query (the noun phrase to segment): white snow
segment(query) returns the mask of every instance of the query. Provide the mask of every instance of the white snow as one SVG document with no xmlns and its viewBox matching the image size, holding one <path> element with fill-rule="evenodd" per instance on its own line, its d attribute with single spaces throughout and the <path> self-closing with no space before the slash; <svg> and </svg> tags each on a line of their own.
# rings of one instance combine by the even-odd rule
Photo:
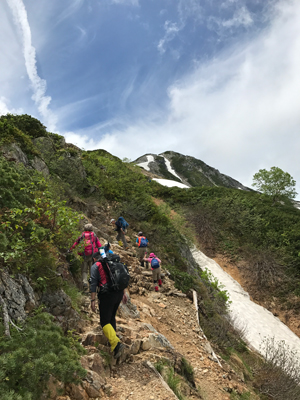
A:
<svg viewBox="0 0 300 400">
<path fill-rule="evenodd" d="M 297 356 L 300 360 L 300 339 L 292 331 L 270 312 L 261 306 L 251 301 L 248 293 L 244 291 L 240 284 L 237 282 L 228 274 L 213 260 L 207 257 L 200 251 L 195 248 L 191 250 L 194 258 L 202 270 L 208 269 L 212 274 L 224 288 L 221 290 L 226 290 L 230 297 L 231 304 L 230 307 L 230 313 L 234 320 L 241 329 L 245 328 L 245 339 L 255 350 L 260 351 L 260 345 L 265 337 L 274 338 L 275 342 L 284 341 L 292 349 L 298 352 Z"/>
<path fill-rule="evenodd" d="M 188 186 L 182 183 L 176 181 L 164 179 L 160 179 L 154 178 L 152 179 L 164 186 L 171 187 L 188 188 L 189 188 Z"/>
<path fill-rule="evenodd" d="M 149 164 L 149 163 L 154 161 L 154 157 L 151 155 L 146 155 L 147 159 L 147 161 L 146 162 L 135 164 L 138 166 L 143 168 L 148 171 L 150 171 Z"/>
<path fill-rule="evenodd" d="M 178 178 L 182 181 L 182 180 L 177 174 L 174 169 L 172 169 L 170 161 L 166 158 L 167 157 L 161 156 L 164 158 L 167 168 L 168 171 L 173 175 Z"/>
</svg>

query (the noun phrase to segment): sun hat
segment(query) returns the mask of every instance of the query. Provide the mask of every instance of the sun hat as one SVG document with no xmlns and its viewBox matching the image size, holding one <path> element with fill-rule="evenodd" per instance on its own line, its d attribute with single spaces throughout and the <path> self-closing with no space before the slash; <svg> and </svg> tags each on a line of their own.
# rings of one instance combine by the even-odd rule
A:
<svg viewBox="0 0 300 400">
<path fill-rule="evenodd" d="M 140 231 L 138 234 L 138 236 L 142 236 L 143 234 L 144 233 Z"/>
<path fill-rule="evenodd" d="M 87 231 L 92 231 L 93 229 L 93 225 L 89 223 L 84 225 L 84 230 Z"/>
<path fill-rule="evenodd" d="M 115 222 L 115 219 L 111 219 L 110 222 L 110 223 Z"/>
<path fill-rule="evenodd" d="M 150 253 L 149 258 L 155 258 L 156 257 L 154 253 Z"/>
</svg>

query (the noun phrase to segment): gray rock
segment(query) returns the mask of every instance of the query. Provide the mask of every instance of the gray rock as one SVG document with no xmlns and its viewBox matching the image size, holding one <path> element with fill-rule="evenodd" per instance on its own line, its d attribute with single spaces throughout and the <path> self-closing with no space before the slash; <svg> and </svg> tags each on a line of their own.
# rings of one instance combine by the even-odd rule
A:
<svg viewBox="0 0 300 400">
<path fill-rule="evenodd" d="M 1 151 L 4 158 L 5 158 L 9 161 L 13 161 L 15 162 L 24 164 L 25 167 L 29 166 L 29 162 L 27 157 L 26 155 L 16 143 L 10 143 L 12 144 L 8 144 L 1 147 Z"/>
<path fill-rule="evenodd" d="M 36 156 L 35 156 L 33 160 L 31 162 L 32 167 L 36 170 L 42 173 L 44 176 L 45 177 L 49 175 L 49 169 L 45 162 L 40 158 Z"/>
<path fill-rule="evenodd" d="M 28 281 L 26 277 L 22 275 L 18 275 L 16 279 L 12 279 L 7 272 L 4 271 L 0 273 L 0 293 L 4 300 L 7 306 L 9 316 L 12 320 L 17 321 L 24 321 L 27 316 L 27 312 L 36 306 L 36 301 L 33 290 Z"/>
<path fill-rule="evenodd" d="M 165 336 L 159 333 L 153 333 L 149 335 L 149 340 L 151 347 L 157 348 L 162 347 L 168 348 L 174 350 L 174 347 L 173 347 Z"/>
<path fill-rule="evenodd" d="M 43 294 L 41 301 L 46 307 L 46 311 L 55 316 L 56 320 L 65 332 L 73 329 L 80 332 L 84 324 L 80 316 L 72 307 L 72 303 L 70 297 L 61 289 L 53 293 L 47 293 Z"/>
</svg>

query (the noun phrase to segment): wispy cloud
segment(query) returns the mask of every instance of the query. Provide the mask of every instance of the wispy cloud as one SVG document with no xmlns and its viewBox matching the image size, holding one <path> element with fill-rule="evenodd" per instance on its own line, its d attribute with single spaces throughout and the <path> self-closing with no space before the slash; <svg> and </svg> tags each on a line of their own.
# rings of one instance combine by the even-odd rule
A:
<svg viewBox="0 0 300 400">
<path fill-rule="evenodd" d="M 59 15 L 56 21 L 56 24 L 58 24 L 62 22 L 68 18 L 80 9 L 84 3 L 84 0 L 71 0 L 71 3 L 69 0 L 69 6 L 65 8 L 63 12 Z"/>
<path fill-rule="evenodd" d="M 110 0 L 111 3 L 115 4 L 130 5 L 135 6 L 139 6 L 139 0 Z"/>
<path fill-rule="evenodd" d="M 159 42 L 157 48 L 160 54 L 164 54 L 166 50 L 166 44 L 174 39 L 178 33 L 182 29 L 184 25 L 182 23 L 180 27 L 177 23 L 173 23 L 170 21 L 165 21 L 164 27 L 165 31 L 165 35 L 164 36 Z"/>
<path fill-rule="evenodd" d="M 40 78 L 37 71 L 36 60 L 36 53 L 35 49 L 32 45 L 31 34 L 31 30 L 29 24 L 25 7 L 22 0 L 6 0 L 12 12 L 15 23 L 21 35 L 23 47 L 23 53 L 25 61 L 26 70 L 31 83 L 31 85 L 33 92 L 32 98 L 37 106 L 40 114 L 43 118 L 44 122 L 50 130 L 55 130 L 56 118 L 49 108 L 51 97 L 46 95 L 46 81 Z"/>
<path fill-rule="evenodd" d="M 245 6 L 243 6 L 234 11 L 232 18 L 223 18 L 211 17 L 208 19 L 209 25 L 211 28 L 218 31 L 218 33 L 221 33 L 228 29 L 242 27 L 246 28 L 250 27 L 253 23 L 254 22 L 250 12 L 249 11 Z"/>
</svg>

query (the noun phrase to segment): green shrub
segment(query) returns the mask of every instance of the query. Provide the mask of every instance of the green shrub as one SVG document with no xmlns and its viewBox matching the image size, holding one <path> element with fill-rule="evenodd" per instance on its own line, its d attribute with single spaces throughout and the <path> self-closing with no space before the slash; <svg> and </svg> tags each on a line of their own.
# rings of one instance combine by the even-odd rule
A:
<svg viewBox="0 0 300 400">
<path fill-rule="evenodd" d="M 1 350 L 0 357 L 0 399 L 5 398 L 9 399 L 8 394 L 15 396 L 14 399 L 39 399 L 41 394 L 45 389 L 50 376 L 52 376 L 62 382 L 67 383 L 78 383 L 86 375 L 86 371 L 82 368 L 79 361 L 80 357 L 85 351 L 77 341 L 70 336 L 65 338 L 61 329 L 52 322 L 52 316 L 45 313 L 40 313 L 35 316 L 28 319 L 23 327 L 23 331 L 11 330 L 12 337 L 9 339 L 3 335 L 3 325 L 1 324 L 0 346 Z"/>
</svg>

